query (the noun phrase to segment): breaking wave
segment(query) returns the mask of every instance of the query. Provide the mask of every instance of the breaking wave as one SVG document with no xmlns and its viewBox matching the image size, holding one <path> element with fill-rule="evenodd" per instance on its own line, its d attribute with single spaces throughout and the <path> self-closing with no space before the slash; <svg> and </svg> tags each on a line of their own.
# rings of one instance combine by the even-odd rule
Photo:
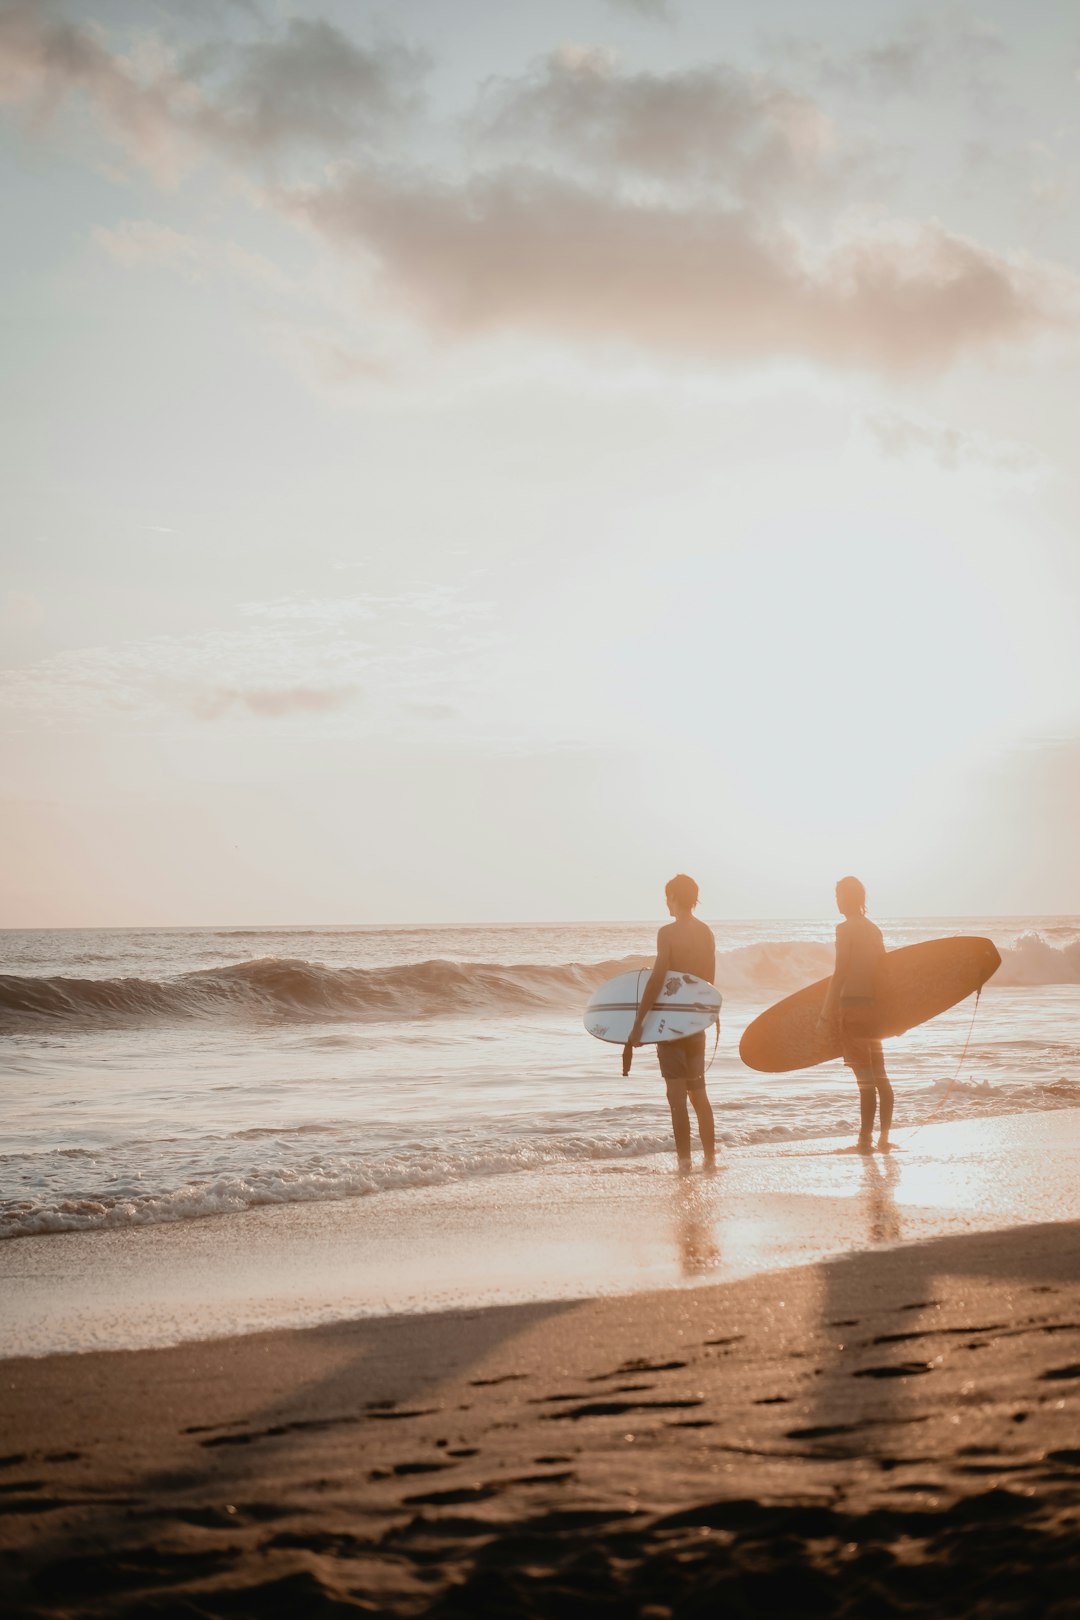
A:
<svg viewBox="0 0 1080 1620">
<path fill-rule="evenodd" d="M 47 1194 L 9 1200 L 0 1205 L 0 1239 L 49 1232 L 110 1229 L 162 1224 L 282 1204 L 325 1202 L 369 1196 L 378 1192 L 427 1187 L 554 1164 L 640 1156 L 661 1151 L 666 1141 L 662 1133 L 626 1132 L 534 1142 L 509 1142 L 468 1150 L 405 1151 L 369 1158 L 344 1156 L 303 1162 L 270 1163 L 171 1187 L 147 1188 L 130 1184 L 119 1189 L 97 1189 L 86 1195 L 52 1200 Z"/>
<path fill-rule="evenodd" d="M 46 1233 L 116 1229 L 165 1224 L 284 1204 L 333 1202 L 551 1167 L 598 1162 L 631 1163 L 671 1149 L 670 1130 L 631 1127 L 428 1149 L 407 1149 L 375 1155 L 319 1154 L 307 1158 L 274 1160 L 172 1185 L 147 1185 L 146 1175 L 114 1176 L 109 1185 L 67 1196 L 34 1187 L 24 1196 L 0 1200 L 0 1240 Z M 767 1143 L 776 1144 L 853 1129 L 853 1120 L 829 1114 L 810 1133 L 799 1123 L 717 1130 L 717 1143 L 723 1148 Z"/>
<path fill-rule="evenodd" d="M 0 1030 L 39 1029 L 44 1026 L 109 1027 L 120 1023 L 232 1017 L 303 1021 L 322 1020 L 381 1021 L 465 1014 L 495 1016 L 545 1009 L 578 1010 L 594 989 L 609 977 L 651 965 L 647 956 L 631 956 L 592 964 L 521 964 L 465 963 L 439 959 L 380 968 L 341 968 L 299 959 L 266 958 L 194 971 L 166 979 L 0 976 Z M 829 974 L 833 961 L 832 944 L 798 941 L 744 945 L 718 954 L 716 979 L 720 990 L 763 998 L 782 995 Z M 1002 951 L 1003 963 L 992 982 L 1002 986 L 1080 984 L 1080 939 L 1057 946 L 1033 932 Z"/>
<path fill-rule="evenodd" d="M 1022 987 L 1057 984 L 1080 984 L 1080 940 L 1075 940 L 1060 946 L 1054 946 L 1037 933 L 1029 933 L 1020 937 L 1013 946 L 1002 951 L 1003 963 L 994 978 L 995 984 Z"/>
<path fill-rule="evenodd" d="M 647 958 L 632 957 L 593 965 L 505 965 L 435 960 L 382 968 L 334 968 L 308 961 L 270 958 L 193 971 L 165 980 L 0 976 L 0 1017 L 13 1026 L 55 1022 L 110 1025 L 120 1021 L 204 1018 L 229 1015 L 280 1019 L 381 1021 L 468 1012 L 494 1015 L 538 1008 L 577 1005 L 608 977 L 647 965 Z"/>
</svg>

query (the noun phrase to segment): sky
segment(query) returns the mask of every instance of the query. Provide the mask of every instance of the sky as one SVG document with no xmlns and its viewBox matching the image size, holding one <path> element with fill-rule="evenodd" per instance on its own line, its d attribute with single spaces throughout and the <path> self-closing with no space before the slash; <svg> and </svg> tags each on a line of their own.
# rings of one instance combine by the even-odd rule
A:
<svg viewBox="0 0 1080 1620">
<path fill-rule="evenodd" d="M 567 920 L 652 917 L 675 870 L 696 875 L 707 917 L 828 916 L 836 877 L 857 872 L 880 915 L 1080 913 L 1080 471 L 1075 428 L 1080 345 L 1080 16 L 1055 0 L 981 4 L 775 0 L 395 0 L 0 0 L 0 159 L 7 243 L 0 264 L 6 473 L 0 493 L 0 926 L 20 927 Z"/>
</svg>

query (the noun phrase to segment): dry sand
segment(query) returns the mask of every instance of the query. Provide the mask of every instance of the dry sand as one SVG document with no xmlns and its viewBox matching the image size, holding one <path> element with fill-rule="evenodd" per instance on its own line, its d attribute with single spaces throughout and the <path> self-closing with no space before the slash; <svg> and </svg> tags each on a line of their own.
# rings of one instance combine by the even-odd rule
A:
<svg viewBox="0 0 1080 1620">
<path fill-rule="evenodd" d="M 0 1364 L 0 1531 L 5 1549 L 2 1600 L 11 1615 L 205 1616 L 490 1615 L 889 1615 L 1072 1616 L 1080 1613 L 1080 1223 L 1061 1221 L 834 1257 L 806 1267 L 680 1291 L 392 1317 L 131 1352 L 14 1359 Z"/>
</svg>

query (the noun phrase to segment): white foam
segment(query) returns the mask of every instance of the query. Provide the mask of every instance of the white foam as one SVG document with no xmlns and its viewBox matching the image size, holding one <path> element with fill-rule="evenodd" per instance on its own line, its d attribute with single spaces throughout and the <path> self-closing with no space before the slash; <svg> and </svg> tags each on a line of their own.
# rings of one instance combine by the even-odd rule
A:
<svg viewBox="0 0 1080 1620">
<path fill-rule="evenodd" d="M 1013 946 L 1002 951 L 1002 965 L 991 982 L 999 986 L 1028 986 L 1066 984 L 1080 984 L 1080 941 L 1073 940 L 1061 946 L 1052 945 L 1038 931 L 1022 935 Z"/>
</svg>

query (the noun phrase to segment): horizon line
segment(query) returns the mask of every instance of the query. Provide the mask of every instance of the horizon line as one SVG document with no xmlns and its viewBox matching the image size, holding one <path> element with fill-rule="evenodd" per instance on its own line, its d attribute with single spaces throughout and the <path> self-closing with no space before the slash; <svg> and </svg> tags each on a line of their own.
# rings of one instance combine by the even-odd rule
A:
<svg viewBox="0 0 1080 1620">
<path fill-rule="evenodd" d="M 195 923 L 53 924 L 0 925 L 0 935 L 33 932 L 187 932 L 240 931 L 252 933 L 348 931 L 516 929 L 656 926 L 656 918 L 615 917 L 578 919 L 435 922 L 291 922 L 257 923 L 233 921 Z M 885 922 L 958 921 L 1080 920 L 1080 912 L 953 912 L 877 913 Z M 712 915 L 700 918 L 711 923 L 833 922 L 834 912 L 807 914 Z"/>
</svg>

